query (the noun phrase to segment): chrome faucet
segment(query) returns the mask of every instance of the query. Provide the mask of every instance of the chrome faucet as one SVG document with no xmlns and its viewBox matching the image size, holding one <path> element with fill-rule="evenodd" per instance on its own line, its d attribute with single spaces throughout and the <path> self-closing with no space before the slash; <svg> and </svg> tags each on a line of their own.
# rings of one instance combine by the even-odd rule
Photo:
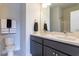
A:
<svg viewBox="0 0 79 59">
<path fill-rule="evenodd" d="M 62 32 L 66 35 L 64 36 L 67 36 L 67 32 L 66 31 Z"/>
</svg>

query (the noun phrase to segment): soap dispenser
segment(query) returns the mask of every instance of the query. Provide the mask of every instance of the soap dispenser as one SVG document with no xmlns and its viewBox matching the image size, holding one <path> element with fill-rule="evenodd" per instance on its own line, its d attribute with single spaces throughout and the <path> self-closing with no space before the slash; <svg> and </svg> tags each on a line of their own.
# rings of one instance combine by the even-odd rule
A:
<svg viewBox="0 0 79 59">
<path fill-rule="evenodd" d="M 34 21 L 34 31 L 37 32 L 38 30 L 38 23 L 36 18 Z"/>
</svg>

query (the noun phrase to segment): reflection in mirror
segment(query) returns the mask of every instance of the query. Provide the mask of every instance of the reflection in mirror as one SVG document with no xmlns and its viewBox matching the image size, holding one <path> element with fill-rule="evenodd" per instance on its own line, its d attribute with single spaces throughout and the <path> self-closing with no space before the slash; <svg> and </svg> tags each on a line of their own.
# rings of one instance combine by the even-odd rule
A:
<svg viewBox="0 0 79 59">
<path fill-rule="evenodd" d="M 41 30 L 42 32 L 45 31 L 44 29 L 44 25 L 45 23 L 47 27 L 47 31 L 50 31 L 50 7 L 48 7 L 52 4 L 48 3 L 44 4 L 43 2 L 41 10 Z"/>
<path fill-rule="evenodd" d="M 71 24 L 73 26 L 71 22 L 71 17 L 70 19 L 71 14 L 70 14 L 72 11 L 79 10 L 79 4 L 77 3 L 53 3 L 49 6 L 44 8 L 42 6 L 42 10 L 41 21 L 44 22 L 44 19 L 46 23 L 47 21 L 48 31 L 53 32 L 72 32 L 71 29 Z M 76 31 L 78 31 L 77 29 Z M 75 28 L 75 27 L 74 26 L 74 28 Z M 73 31 L 73 28 L 72 29 Z"/>
<path fill-rule="evenodd" d="M 79 10 L 74 11 L 70 12 L 70 32 L 79 32 Z"/>
</svg>

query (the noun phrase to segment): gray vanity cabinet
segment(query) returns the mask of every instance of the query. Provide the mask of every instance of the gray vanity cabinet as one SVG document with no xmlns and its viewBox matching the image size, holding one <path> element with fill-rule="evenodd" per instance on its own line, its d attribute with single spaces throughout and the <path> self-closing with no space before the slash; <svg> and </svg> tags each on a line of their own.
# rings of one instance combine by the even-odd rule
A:
<svg viewBox="0 0 79 59">
<path fill-rule="evenodd" d="M 69 44 L 56 41 L 52 40 L 44 40 L 44 45 L 51 47 L 51 48 L 56 50 L 66 55 L 73 56 L 79 56 L 79 46 L 77 46 Z"/>
<path fill-rule="evenodd" d="M 31 50 L 32 56 L 42 56 L 42 45 L 37 43 L 33 41 L 31 41 Z"/>
<path fill-rule="evenodd" d="M 79 46 L 74 45 L 61 42 L 57 41 L 51 40 L 44 38 L 31 35 L 30 40 L 31 40 L 30 45 L 30 50 L 32 55 L 35 56 L 79 56 Z"/>
<path fill-rule="evenodd" d="M 31 36 L 30 45 L 30 49 L 32 56 L 42 56 L 42 44 L 39 44 L 43 42 L 39 39 L 39 38 Z"/>
</svg>

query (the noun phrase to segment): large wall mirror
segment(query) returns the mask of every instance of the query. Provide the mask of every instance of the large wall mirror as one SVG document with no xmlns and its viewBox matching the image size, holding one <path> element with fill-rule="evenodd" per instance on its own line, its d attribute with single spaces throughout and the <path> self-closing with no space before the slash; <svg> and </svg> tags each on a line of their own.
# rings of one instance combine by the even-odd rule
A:
<svg viewBox="0 0 79 59">
<path fill-rule="evenodd" d="M 51 5 L 47 7 L 42 7 L 42 14 L 43 12 L 41 21 L 47 20 L 48 24 L 48 28 L 49 30 L 47 31 L 52 32 L 78 32 L 79 30 L 79 24 L 78 20 L 79 22 L 78 16 L 79 18 L 79 4 L 77 3 L 51 3 Z"/>
</svg>

